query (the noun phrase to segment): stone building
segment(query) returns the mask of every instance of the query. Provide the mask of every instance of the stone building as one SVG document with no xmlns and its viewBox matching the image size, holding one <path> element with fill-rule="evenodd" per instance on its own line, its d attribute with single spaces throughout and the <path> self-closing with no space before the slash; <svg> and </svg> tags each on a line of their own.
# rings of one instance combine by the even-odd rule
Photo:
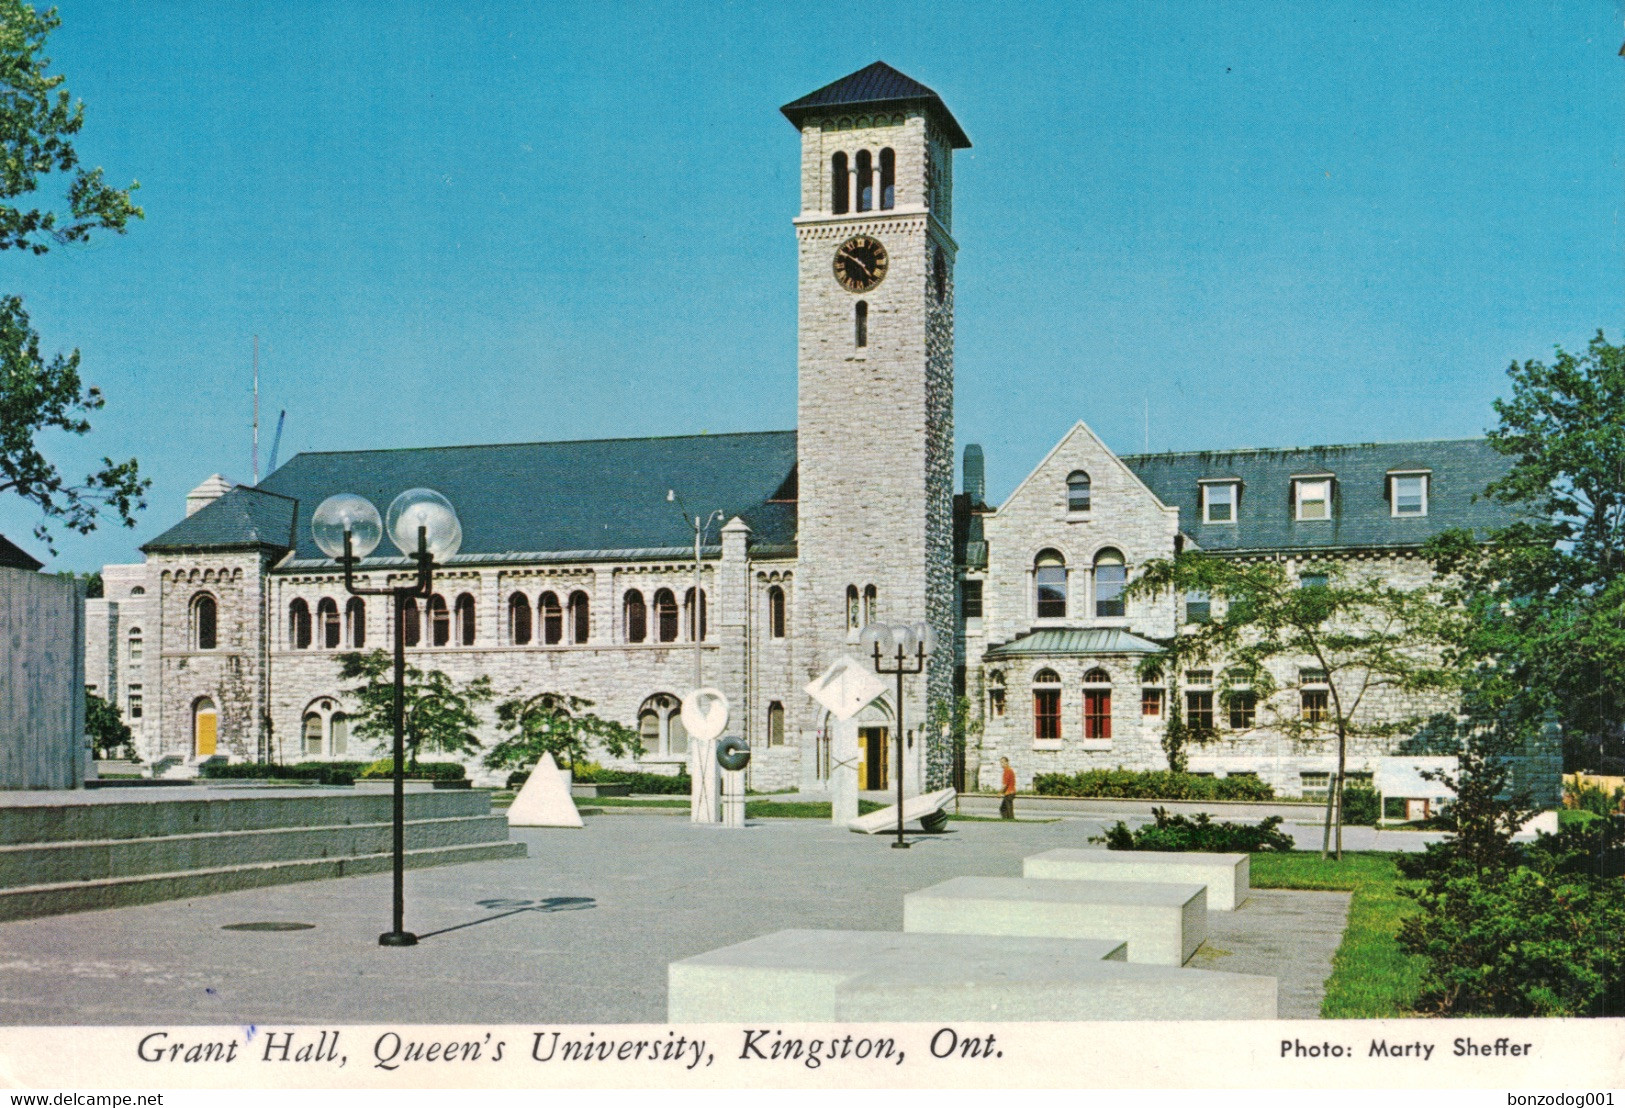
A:
<svg viewBox="0 0 1625 1108">
<path fill-rule="evenodd" d="M 328 495 L 356 492 L 383 508 L 405 488 L 433 487 L 454 503 L 464 529 L 461 551 L 436 573 L 436 595 L 402 621 L 412 664 L 463 679 L 488 674 L 499 697 L 554 692 L 590 699 L 595 712 L 640 728 L 646 767 L 676 771 L 688 755 L 677 703 L 699 674 L 734 706 L 729 730 L 752 742 L 752 787 L 818 789 L 830 772 L 825 715 L 802 688 L 855 645 L 869 621 L 929 620 L 944 645 L 906 689 L 905 782 L 936 787 L 1008 753 L 1024 781 L 1048 769 L 1162 765 L 1162 721 L 1133 664 L 1179 630 L 1189 604 L 1124 605 L 1119 592 L 1137 567 L 1189 544 L 1242 556 L 1363 558 L 1402 578 L 1425 574 L 1416 547 L 1440 527 L 1491 522 L 1470 498 L 1494 475 L 1495 456 L 1481 441 L 1118 458 L 1080 422 L 998 508 L 984 504 L 981 450 L 967 448 L 965 491 L 953 495 L 953 154 L 970 142 L 936 93 L 880 62 L 783 107 L 800 138 L 798 409 L 797 431 L 659 438 L 300 454 L 252 488 L 212 476 L 187 497 L 187 517 L 143 545 L 143 563 L 105 568 L 105 599 L 90 602 L 87 679 L 123 708 L 145 757 L 297 760 L 372 756 L 352 735 L 336 654 L 392 645 L 391 614 L 382 598 L 348 596 L 335 564 L 313 546 L 309 514 Z M 1225 742 L 1202 769 L 1266 774 L 1289 793 L 1313 782 L 1314 759 L 1283 759 L 1263 735 Z M 892 779 L 890 694 L 860 718 L 861 785 L 880 789 Z M 986 728 L 967 764 L 941 731 L 919 724 L 958 691 L 971 696 Z M 385 547 L 361 564 L 360 584 L 378 588 L 409 573 Z M 884 412 L 885 435 L 859 433 Z M 704 523 L 695 567 L 695 518 Z"/>
</svg>

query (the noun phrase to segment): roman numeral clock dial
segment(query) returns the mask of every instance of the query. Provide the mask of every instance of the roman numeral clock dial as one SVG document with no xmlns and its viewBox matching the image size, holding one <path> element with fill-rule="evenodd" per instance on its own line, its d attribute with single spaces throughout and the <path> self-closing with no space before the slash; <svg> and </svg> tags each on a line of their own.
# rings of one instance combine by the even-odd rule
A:
<svg viewBox="0 0 1625 1108">
<path fill-rule="evenodd" d="M 840 285 L 848 291 L 857 293 L 868 292 L 877 286 L 884 278 L 888 263 L 887 253 L 883 245 L 875 238 L 865 235 L 858 235 L 847 240 L 835 252 L 833 263 L 834 276 Z"/>
</svg>

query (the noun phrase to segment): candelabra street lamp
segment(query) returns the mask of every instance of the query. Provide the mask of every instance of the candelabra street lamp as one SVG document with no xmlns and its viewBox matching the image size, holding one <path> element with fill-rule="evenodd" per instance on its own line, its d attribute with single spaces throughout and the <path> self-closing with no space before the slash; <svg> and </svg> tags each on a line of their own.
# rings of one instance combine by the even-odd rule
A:
<svg viewBox="0 0 1625 1108">
<path fill-rule="evenodd" d="M 460 549 L 462 534 L 460 522 L 449 501 L 433 490 L 417 488 L 402 492 L 391 504 L 384 522 L 371 502 L 354 494 L 340 494 L 323 501 L 312 515 L 312 535 L 319 549 L 342 565 L 346 590 L 353 595 L 393 596 L 394 624 L 393 767 L 393 902 L 392 929 L 379 937 L 382 946 L 415 946 L 418 937 L 404 929 L 404 703 L 405 639 L 403 614 L 407 604 L 432 596 L 432 575 L 436 561 L 443 563 Z M 381 588 L 357 587 L 353 574 L 356 563 L 370 555 L 379 543 L 387 521 L 388 535 L 402 554 L 417 564 L 412 583 Z"/>
<path fill-rule="evenodd" d="M 912 624 L 870 623 L 860 634 L 860 644 L 871 649 L 876 674 L 891 674 L 896 676 L 895 724 L 896 728 L 897 840 L 891 845 L 895 849 L 906 849 L 911 845 L 904 840 L 903 794 L 904 732 L 903 676 L 922 673 L 928 657 L 936 647 L 935 630 L 926 621 Z"/>
</svg>

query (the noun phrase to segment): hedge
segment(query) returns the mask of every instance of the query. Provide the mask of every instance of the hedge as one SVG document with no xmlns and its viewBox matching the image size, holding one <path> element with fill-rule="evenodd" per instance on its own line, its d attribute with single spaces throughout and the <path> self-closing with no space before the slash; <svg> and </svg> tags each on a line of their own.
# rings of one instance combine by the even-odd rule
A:
<svg viewBox="0 0 1625 1108">
<path fill-rule="evenodd" d="M 326 785 L 351 785 L 366 763 L 351 761 L 305 762 L 293 764 L 244 762 L 240 763 L 204 763 L 200 770 L 201 777 L 219 779 L 264 779 L 305 780 Z"/>
<path fill-rule="evenodd" d="M 1206 813 L 1199 813 L 1194 817 L 1171 815 L 1163 808 L 1153 808 L 1155 823 L 1131 829 L 1121 820 L 1090 841 L 1103 842 L 1112 850 L 1227 853 L 1288 852 L 1294 849 L 1294 839 L 1280 830 L 1281 816 L 1270 816 L 1258 824 L 1214 823 Z"/>
<path fill-rule="evenodd" d="M 668 775 L 628 770 L 606 769 L 593 763 L 577 769 L 572 780 L 579 783 L 627 783 L 630 793 L 642 795 L 690 795 L 691 779 L 687 773 Z M 517 771 L 509 775 L 506 783 L 508 788 L 521 788 L 528 778 L 529 771 Z"/>
<path fill-rule="evenodd" d="M 1034 789 L 1039 795 L 1144 799 L 1192 800 L 1274 800 L 1274 788 L 1255 777 L 1234 775 L 1222 778 L 1167 771 L 1135 771 L 1116 769 L 1112 770 L 1087 770 L 1075 774 L 1047 773 L 1034 776 Z"/>
<path fill-rule="evenodd" d="M 452 781 L 463 780 L 466 776 L 466 769 L 461 763 L 451 762 L 419 762 L 415 768 L 408 763 L 406 770 L 407 777 Z M 393 776 L 394 762 L 392 758 L 386 758 L 365 765 L 359 776 L 367 779 L 389 778 Z"/>
</svg>

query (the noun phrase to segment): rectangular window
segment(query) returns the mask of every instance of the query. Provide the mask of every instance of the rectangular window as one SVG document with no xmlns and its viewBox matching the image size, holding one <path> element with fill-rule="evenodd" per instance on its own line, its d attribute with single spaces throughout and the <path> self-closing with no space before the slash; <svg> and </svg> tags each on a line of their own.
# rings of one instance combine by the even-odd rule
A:
<svg viewBox="0 0 1625 1108">
<path fill-rule="evenodd" d="M 1193 589 L 1187 592 L 1185 600 L 1186 616 L 1186 622 L 1192 624 L 1209 622 L 1211 618 L 1211 603 L 1210 596 L 1206 591 Z"/>
<path fill-rule="evenodd" d="M 1424 474 L 1394 475 L 1390 477 L 1392 506 L 1391 513 L 1394 517 L 1407 516 L 1424 516 L 1428 514 L 1427 504 L 1428 496 L 1428 476 Z"/>
<path fill-rule="evenodd" d="M 1111 717 L 1111 693 L 1109 689 L 1090 689 L 1084 691 L 1084 704 L 1083 735 L 1084 739 L 1108 739 L 1112 738 Z"/>
<path fill-rule="evenodd" d="M 995 718 L 1002 717 L 1005 713 L 1005 688 L 1001 686 L 988 688 L 988 703 L 989 715 Z"/>
<path fill-rule="evenodd" d="M 1034 700 L 1035 740 L 1044 741 L 1055 741 L 1061 738 L 1061 696 L 1059 688 L 1041 688 L 1034 690 L 1033 696 Z"/>
<path fill-rule="evenodd" d="M 768 711 L 768 746 L 783 746 L 785 741 L 784 730 L 784 710 L 782 704 L 777 701 L 770 703 Z"/>
<path fill-rule="evenodd" d="M 1228 523 L 1236 521 L 1237 484 L 1232 483 L 1214 483 L 1202 485 L 1204 512 L 1204 523 Z"/>
<path fill-rule="evenodd" d="M 1161 688 L 1147 687 L 1142 689 L 1142 697 L 1141 702 L 1142 716 L 1149 718 L 1161 717 L 1163 713 L 1164 690 Z"/>
<path fill-rule="evenodd" d="M 965 580 L 962 584 L 962 616 L 966 619 L 981 619 L 983 614 L 983 582 L 979 580 Z"/>
<path fill-rule="evenodd" d="M 138 634 L 129 636 L 128 645 L 129 661 L 136 662 L 141 660 L 143 656 L 143 638 Z"/>
<path fill-rule="evenodd" d="M 1331 488 L 1332 482 L 1330 478 L 1295 480 L 1296 520 L 1326 520 L 1331 518 Z"/>
<path fill-rule="evenodd" d="M 1329 717 L 1329 689 L 1301 689 L 1301 709 L 1303 721 L 1313 723 L 1325 722 Z"/>
<path fill-rule="evenodd" d="M 1250 691 L 1236 691 L 1229 699 L 1229 727 L 1234 730 L 1247 730 L 1256 726 L 1256 695 Z"/>
<path fill-rule="evenodd" d="M 143 699 L 142 686 L 131 684 L 127 690 L 127 718 L 133 720 L 143 718 Z"/>
<path fill-rule="evenodd" d="M 1124 616 L 1126 611 L 1123 593 L 1126 581 L 1126 567 L 1119 562 L 1100 561 L 1096 563 L 1095 573 L 1096 613 L 1098 618 L 1119 618 Z"/>
<path fill-rule="evenodd" d="M 1037 568 L 1034 576 L 1037 595 L 1037 618 L 1065 618 L 1067 611 L 1066 597 L 1067 585 L 1067 569 L 1060 565 L 1045 565 Z"/>
<path fill-rule="evenodd" d="M 1213 692 L 1209 690 L 1195 690 L 1186 692 L 1186 722 L 1188 726 L 1206 730 L 1213 730 L 1214 724 Z"/>
<path fill-rule="evenodd" d="M 1193 670 L 1186 673 L 1186 684 L 1192 686 L 1210 686 L 1212 682 L 1212 670 Z"/>
<path fill-rule="evenodd" d="M 1324 588 L 1328 586 L 1329 580 L 1328 573 L 1321 571 L 1308 571 L 1300 574 L 1299 583 L 1301 588 Z"/>
</svg>

